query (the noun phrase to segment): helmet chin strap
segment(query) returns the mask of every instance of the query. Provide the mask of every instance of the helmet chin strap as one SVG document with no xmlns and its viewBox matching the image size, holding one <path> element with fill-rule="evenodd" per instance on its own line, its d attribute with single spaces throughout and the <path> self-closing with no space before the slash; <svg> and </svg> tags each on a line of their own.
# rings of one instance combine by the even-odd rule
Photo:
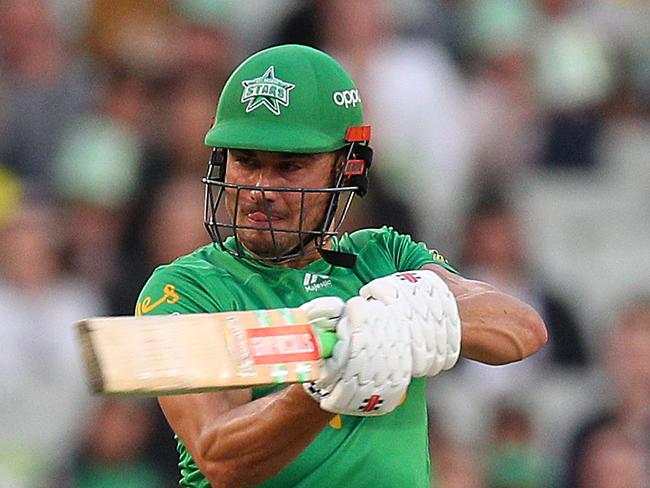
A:
<svg viewBox="0 0 650 488">
<path fill-rule="evenodd" d="M 323 248 L 319 248 L 318 251 L 322 258 L 328 263 L 334 266 L 338 266 L 347 268 L 351 269 L 355 266 L 357 258 L 356 254 L 339 251 L 335 251 Z"/>
<path fill-rule="evenodd" d="M 302 247 L 304 250 L 309 244 L 313 242 L 314 248 L 320 255 L 322 259 L 331 265 L 343 267 L 351 269 L 355 267 L 357 255 L 352 253 L 348 253 L 341 251 L 337 251 L 325 248 L 325 242 L 319 243 L 315 241 L 322 236 L 310 236 L 301 246 L 297 246 L 295 249 Z M 329 236 L 328 240 L 332 238 Z"/>
</svg>

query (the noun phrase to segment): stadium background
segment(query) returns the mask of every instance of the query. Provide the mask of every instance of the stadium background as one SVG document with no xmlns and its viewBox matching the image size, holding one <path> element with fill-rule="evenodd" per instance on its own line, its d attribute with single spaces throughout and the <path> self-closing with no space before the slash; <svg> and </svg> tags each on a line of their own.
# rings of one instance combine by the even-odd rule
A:
<svg viewBox="0 0 650 488">
<path fill-rule="evenodd" d="M 212 117 L 221 86 L 235 65 L 252 51 L 281 42 L 301 42 L 325 49 L 344 63 L 358 83 L 374 133 L 375 160 L 369 197 L 357 201 L 347 227 L 388 224 L 432 245 L 467 276 L 485 279 L 527 300 L 543 312 L 551 332 L 546 350 L 516 367 L 493 368 L 467 362 L 430 382 L 431 446 L 435 486 L 450 488 L 647 487 L 650 441 L 648 315 L 622 315 L 625 303 L 650 294 L 650 4 L 643 0 L 324 0 L 320 1 L 82 0 L 0 0 L 0 390 L 0 487 L 161 487 L 177 485 L 175 444 L 154 402 L 91 399 L 83 382 L 71 324 L 88 315 L 131 314 L 137 292 L 153 268 L 208 241 L 202 225 L 202 178 L 210 150 L 201 144 Z M 640 336 L 621 333 L 615 324 L 635 322 Z"/>
</svg>

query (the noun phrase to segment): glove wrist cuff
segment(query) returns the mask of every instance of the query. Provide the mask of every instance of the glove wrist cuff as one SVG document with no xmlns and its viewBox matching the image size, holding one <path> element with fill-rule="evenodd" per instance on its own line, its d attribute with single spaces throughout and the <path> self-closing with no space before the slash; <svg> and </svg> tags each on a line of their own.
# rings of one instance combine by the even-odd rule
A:
<svg viewBox="0 0 650 488">
<path fill-rule="evenodd" d="M 318 387 L 315 382 L 306 382 L 302 384 L 305 392 L 315 401 L 320 404 L 320 402 L 330 394 L 330 391 L 323 388 Z"/>
</svg>

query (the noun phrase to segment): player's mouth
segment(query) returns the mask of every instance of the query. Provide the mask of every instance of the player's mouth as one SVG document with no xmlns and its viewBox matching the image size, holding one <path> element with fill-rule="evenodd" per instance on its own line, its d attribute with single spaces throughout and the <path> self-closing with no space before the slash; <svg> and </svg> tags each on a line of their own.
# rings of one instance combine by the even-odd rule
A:
<svg viewBox="0 0 650 488">
<path fill-rule="evenodd" d="M 274 225 L 284 219 L 280 216 L 273 213 L 269 215 L 262 211 L 257 210 L 246 214 L 246 217 L 250 225 L 258 227 L 269 227 L 269 220 L 272 225 Z"/>
</svg>

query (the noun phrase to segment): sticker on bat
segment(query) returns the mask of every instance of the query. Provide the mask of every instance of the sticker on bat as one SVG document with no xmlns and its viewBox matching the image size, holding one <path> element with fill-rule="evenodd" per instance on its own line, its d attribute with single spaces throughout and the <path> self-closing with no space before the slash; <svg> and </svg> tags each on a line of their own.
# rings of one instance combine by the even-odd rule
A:
<svg viewBox="0 0 650 488">
<path fill-rule="evenodd" d="M 249 329 L 245 330 L 252 360 L 256 364 L 272 364 L 314 361 L 320 360 L 320 352 L 314 332 L 309 325 L 299 326 L 288 326 L 270 327 Z"/>
</svg>

